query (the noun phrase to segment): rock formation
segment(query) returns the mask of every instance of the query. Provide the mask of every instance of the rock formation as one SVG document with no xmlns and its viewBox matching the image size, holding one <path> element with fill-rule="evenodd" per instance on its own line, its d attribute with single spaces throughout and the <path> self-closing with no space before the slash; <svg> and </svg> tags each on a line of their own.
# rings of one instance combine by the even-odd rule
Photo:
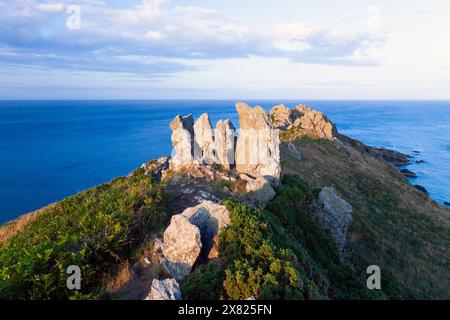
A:
<svg viewBox="0 0 450 320">
<path fill-rule="evenodd" d="M 176 279 L 179 280 L 190 274 L 197 258 L 201 255 L 210 259 L 217 258 L 218 250 L 218 238 L 221 229 L 229 225 L 231 221 L 229 211 L 225 206 L 216 204 L 210 201 L 205 201 L 194 207 L 188 208 L 180 214 L 172 216 L 170 225 L 165 231 L 162 245 L 159 245 L 162 255 L 160 260 L 162 265 L 166 272 Z"/>
<path fill-rule="evenodd" d="M 194 129 L 193 131 L 194 121 L 192 115 L 189 115 L 184 117 L 176 116 L 174 120 L 170 123 L 170 127 L 172 131 L 172 135 L 171 139 L 172 143 L 175 153 L 172 157 L 170 164 L 170 167 L 174 169 L 178 169 L 192 163 L 193 159 L 193 155 L 194 147 L 193 141 Z"/>
<path fill-rule="evenodd" d="M 305 134 L 324 139 L 332 140 L 337 135 L 337 131 L 335 125 L 321 112 L 314 110 L 305 113 L 300 119 L 300 124 L 301 128 L 305 131 Z"/>
<path fill-rule="evenodd" d="M 276 193 L 271 186 L 270 181 L 263 177 L 259 177 L 254 179 L 245 174 L 240 174 L 240 178 L 247 182 L 245 187 L 247 194 L 248 192 L 247 198 L 257 207 L 263 208 L 267 203 L 275 197 Z"/>
<path fill-rule="evenodd" d="M 235 152 L 236 158 L 236 168 L 238 172 L 248 174 L 257 177 L 266 177 L 274 181 L 278 180 L 281 175 L 280 158 L 278 130 L 274 129 L 268 115 L 262 107 L 257 106 L 253 108 L 244 103 L 237 103 L 236 107 L 239 117 L 240 131 Z"/>
<path fill-rule="evenodd" d="M 295 106 L 294 112 L 298 118 L 309 112 L 313 110 L 309 107 L 303 104 L 302 104 Z"/>
<path fill-rule="evenodd" d="M 174 279 L 168 279 L 162 280 L 154 279 L 152 282 L 151 289 L 149 294 L 145 300 L 182 300 L 182 296 L 178 282 Z"/>
<path fill-rule="evenodd" d="M 190 223 L 196 226 L 200 229 L 202 246 L 204 254 L 210 258 L 217 258 L 217 249 L 218 245 L 217 240 L 220 230 L 230 224 L 230 215 L 228 210 L 225 206 L 216 204 L 210 201 L 205 201 L 194 207 L 185 209 L 181 214 L 188 219 Z M 209 253 L 213 250 L 213 254 Z"/>
<path fill-rule="evenodd" d="M 270 118 L 274 127 L 280 129 L 286 130 L 289 126 L 293 124 L 293 121 L 295 121 L 295 119 L 293 111 L 284 105 L 280 104 L 272 108 L 269 112 Z"/>
<path fill-rule="evenodd" d="M 220 120 L 216 125 L 215 140 L 215 150 L 218 164 L 227 170 L 230 170 L 234 164 L 235 154 L 235 149 L 237 137 L 236 136 L 236 130 L 231 121 L 227 119 L 224 121 Z"/>
<path fill-rule="evenodd" d="M 164 241 L 162 247 L 162 252 L 164 256 L 162 260 L 162 264 L 164 268 L 170 275 L 176 279 L 181 279 L 190 273 L 195 262 L 200 254 L 202 246 L 200 229 L 196 226 L 190 223 L 188 219 L 181 215 L 174 215 L 169 226 L 164 233 Z"/>
<path fill-rule="evenodd" d="M 212 164 L 216 163 L 215 152 L 214 134 L 212 126 L 210 122 L 208 114 L 204 113 L 198 118 L 193 127 L 194 133 L 194 162 L 198 164 Z"/>
<path fill-rule="evenodd" d="M 344 200 L 338 195 L 333 187 L 325 187 L 319 194 L 319 202 L 322 207 L 316 214 L 316 215 L 323 225 L 325 227 L 329 229 L 334 237 L 338 246 L 338 249 L 342 252 L 345 246 L 347 238 L 347 230 L 352 221 L 352 206 Z"/>
</svg>

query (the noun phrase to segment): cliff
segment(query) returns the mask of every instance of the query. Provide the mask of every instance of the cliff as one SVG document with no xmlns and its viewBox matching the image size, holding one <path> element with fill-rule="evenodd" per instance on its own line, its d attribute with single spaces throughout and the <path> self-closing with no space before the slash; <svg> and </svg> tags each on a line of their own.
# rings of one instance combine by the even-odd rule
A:
<svg viewBox="0 0 450 320">
<path fill-rule="evenodd" d="M 229 299 L 444 299 L 450 297 L 448 283 L 450 232 L 449 211 L 412 185 L 396 167 L 409 163 L 409 156 L 390 150 L 373 148 L 339 133 L 335 125 L 322 113 L 303 105 L 291 109 L 279 104 L 267 112 L 262 108 L 238 102 L 239 132 L 228 119 L 219 121 L 214 129 L 206 113 L 196 120 L 190 115 L 176 117 L 170 124 L 174 154 L 144 164 L 128 176 L 86 191 L 10 223 L 0 229 L 0 298 L 36 298 Z M 71 264 L 79 264 L 87 276 L 81 293 L 65 289 L 64 268 Z M 378 264 L 382 273 L 381 291 L 366 288 L 366 268 Z"/>
</svg>

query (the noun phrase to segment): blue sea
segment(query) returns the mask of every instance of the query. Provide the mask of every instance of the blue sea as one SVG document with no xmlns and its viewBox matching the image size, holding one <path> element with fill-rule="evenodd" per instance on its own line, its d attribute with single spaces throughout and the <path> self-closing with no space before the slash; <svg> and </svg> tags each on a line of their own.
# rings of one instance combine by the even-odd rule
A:
<svg viewBox="0 0 450 320">
<path fill-rule="evenodd" d="M 204 112 L 209 112 L 213 123 L 222 118 L 230 118 L 237 126 L 238 120 L 234 107 L 235 101 L 216 101 L 0 101 L 0 224 L 24 214 L 98 184 L 106 182 L 117 176 L 125 175 L 149 159 L 171 154 L 170 130 L 168 125 L 175 115 L 192 113 L 197 116 Z M 390 148 L 413 155 L 424 163 L 411 165 L 409 169 L 419 174 L 413 183 L 425 186 L 433 198 L 442 203 L 450 200 L 450 101 L 278 101 L 244 101 L 253 104 L 259 104 L 267 109 L 280 102 L 292 107 L 299 103 L 304 103 L 327 114 L 337 125 L 339 131 L 370 145 Z"/>
</svg>

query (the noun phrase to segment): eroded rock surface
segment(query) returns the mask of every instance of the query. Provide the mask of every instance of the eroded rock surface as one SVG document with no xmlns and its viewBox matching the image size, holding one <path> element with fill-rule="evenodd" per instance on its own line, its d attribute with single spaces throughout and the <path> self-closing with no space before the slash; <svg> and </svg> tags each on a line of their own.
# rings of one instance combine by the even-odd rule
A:
<svg viewBox="0 0 450 320">
<path fill-rule="evenodd" d="M 171 276 L 178 280 L 181 279 L 190 273 L 195 262 L 200 254 L 202 246 L 200 229 L 194 225 L 183 215 L 174 215 L 171 219 L 171 223 L 164 233 L 164 238 L 162 248 L 163 259 L 161 261 L 164 268 Z"/>
<path fill-rule="evenodd" d="M 305 134 L 324 139 L 332 140 L 337 135 L 337 131 L 335 125 L 321 112 L 314 110 L 305 113 L 301 118 L 300 123 L 301 127 L 305 132 Z"/>
<path fill-rule="evenodd" d="M 193 154 L 194 148 L 193 141 L 194 129 L 193 131 L 194 121 L 192 115 L 189 115 L 184 117 L 176 116 L 174 120 L 170 123 L 170 127 L 172 131 L 171 141 L 174 149 L 174 153 L 171 159 L 170 164 L 171 169 L 179 169 L 191 164 L 193 160 Z"/>
<path fill-rule="evenodd" d="M 231 223 L 229 211 L 225 206 L 213 203 L 212 201 L 205 201 L 194 207 L 188 208 L 181 213 L 181 215 L 187 218 L 191 224 L 195 225 L 200 229 L 203 252 L 209 258 L 217 258 L 217 246 L 218 248 L 217 238 L 221 229 L 227 226 Z M 215 248 L 215 250 L 211 249 Z"/>
<path fill-rule="evenodd" d="M 316 214 L 322 225 L 330 230 L 336 241 L 336 242 L 341 253 L 344 250 L 347 239 L 347 230 L 352 221 L 352 206 L 339 196 L 333 187 L 325 187 L 319 194 L 319 202 L 322 207 Z"/>
<path fill-rule="evenodd" d="M 237 142 L 236 153 L 236 168 L 239 173 L 246 173 L 258 177 L 267 177 L 277 181 L 281 174 L 279 146 L 280 142 L 278 134 L 278 130 L 275 130 L 270 120 L 268 115 L 262 107 L 257 106 L 253 108 L 244 103 L 237 103 L 236 108 L 239 115 L 240 131 Z"/>
<path fill-rule="evenodd" d="M 163 280 L 153 279 L 149 295 L 147 296 L 145 300 L 182 300 L 182 296 L 178 282 L 174 279 L 165 279 Z"/>
<path fill-rule="evenodd" d="M 269 112 L 270 118 L 274 127 L 276 128 L 285 130 L 286 129 L 291 125 L 295 119 L 294 115 L 292 110 L 282 104 L 281 104 L 272 108 Z"/>
<path fill-rule="evenodd" d="M 262 177 L 252 178 L 245 174 L 241 174 L 239 177 L 247 182 L 245 187 L 248 194 L 247 197 L 254 206 L 258 207 L 263 208 L 267 203 L 275 197 L 276 193 L 274 189 L 271 186 L 270 182 L 266 178 Z"/>
<path fill-rule="evenodd" d="M 210 122 L 208 114 L 204 113 L 198 118 L 193 127 L 194 133 L 194 161 L 198 164 L 216 164 L 214 135 L 212 126 Z"/>
<path fill-rule="evenodd" d="M 224 168 L 229 171 L 235 163 L 235 149 L 237 137 L 235 128 L 231 121 L 227 119 L 223 121 L 221 120 L 217 123 L 216 127 L 215 138 L 215 150 L 217 162 Z"/>
</svg>

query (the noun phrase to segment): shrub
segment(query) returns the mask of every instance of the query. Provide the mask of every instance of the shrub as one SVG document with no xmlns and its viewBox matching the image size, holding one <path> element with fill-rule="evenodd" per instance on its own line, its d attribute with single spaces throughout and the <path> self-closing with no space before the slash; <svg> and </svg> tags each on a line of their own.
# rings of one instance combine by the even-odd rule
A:
<svg viewBox="0 0 450 320">
<path fill-rule="evenodd" d="M 115 272 L 118 265 L 123 261 L 131 257 L 149 231 L 156 228 L 166 220 L 164 194 L 160 185 L 151 181 L 139 171 L 129 178 L 118 178 L 106 184 L 95 187 L 61 201 L 43 212 L 33 221 L 28 224 L 23 231 L 12 237 L 8 243 L 0 248 L 0 299 L 42 299 L 95 298 L 100 293 L 102 280 L 106 274 Z M 66 287 L 66 268 L 70 265 L 79 265 L 82 272 L 82 287 L 80 292 L 69 291 Z"/>
</svg>

